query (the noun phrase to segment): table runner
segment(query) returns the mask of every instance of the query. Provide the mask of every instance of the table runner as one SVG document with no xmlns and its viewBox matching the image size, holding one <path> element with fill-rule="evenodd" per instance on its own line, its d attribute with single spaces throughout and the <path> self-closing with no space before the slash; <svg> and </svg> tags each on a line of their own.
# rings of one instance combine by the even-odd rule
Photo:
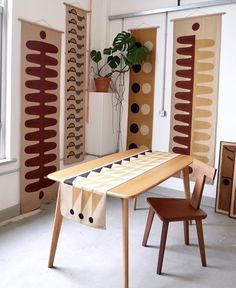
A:
<svg viewBox="0 0 236 288">
<path fill-rule="evenodd" d="M 113 162 L 93 169 L 66 179 L 60 183 L 60 190 L 61 199 L 60 206 L 62 215 L 65 217 L 95 228 L 99 228 L 106 229 L 106 193 L 113 188 L 118 186 L 146 172 L 151 169 L 156 167 L 180 155 L 171 153 L 147 150 Z"/>
</svg>

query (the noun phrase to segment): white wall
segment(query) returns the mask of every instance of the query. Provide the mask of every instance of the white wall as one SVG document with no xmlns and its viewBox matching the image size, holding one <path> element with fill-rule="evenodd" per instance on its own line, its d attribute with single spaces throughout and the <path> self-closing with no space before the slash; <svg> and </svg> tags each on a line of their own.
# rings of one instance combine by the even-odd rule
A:
<svg viewBox="0 0 236 288">
<path fill-rule="evenodd" d="M 236 3 L 230 5 L 226 5 L 174 12 L 168 13 L 167 26 L 167 31 L 165 28 L 165 14 L 154 15 L 130 18 L 124 19 L 123 25 L 121 20 L 110 21 L 110 35 L 111 39 L 119 30 L 125 29 L 126 30 L 139 27 L 159 26 L 157 37 L 156 77 L 155 82 L 154 117 L 153 128 L 153 149 L 168 151 L 169 147 L 170 117 L 171 91 L 172 73 L 172 67 L 173 23 L 171 20 L 178 18 L 223 12 L 227 13 L 222 16 L 222 40 L 220 66 L 220 74 L 218 112 L 215 157 L 215 167 L 218 167 L 219 149 L 220 141 L 229 141 L 236 142 L 236 116 L 235 118 L 236 94 L 235 80 L 236 72 L 236 42 L 234 35 L 234 28 L 236 25 Z M 122 120 L 122 126 L 123 142 L 126 143 L 127 120 L 127 111 L 128 89 L 126 89 L 126 101 L 124 101 L 124 109 L 126 112 Z M 173 178 L 162 184 L 162 186 L 175 189 L 182 189 L 182 180 Z M 165 80 L 166 86 L 164 90 L 163 84 L 164 74 L 163 76 L 164 60 L 164 41 L 165 33 L 167 33 L 167 55 Z M 207 185 L 203 195 L 215 197 L 217 180 L 213 185 Z M 165 109 L 167 113 L 167 117 L 161 117 L 159 113 L 161 109 L 162 98 L 163 92 L 165 99 Z M 140 11 L 147 10 L 146 2 L 142 1 L 138 2 L 135 9 L 138 7 Z M 115 1 L 112 1 L 111 8 L 113 9 L 111 15 L 120 14 L 121 7 L 115 11 Z M 126 0 L 128 10 L 124 13 L 130 12 L 132 0 Z M 148 1 L 151 6 L 154 5 L 154 1 Z M 124 5 L 120 5 L 124 9 Z M 189 3 L 191 1 L 184 1 Z"/>
<path fill-rule="evenodd" d="M 8 143 L 7 147 L 8 157 L 16 159 L 14 163 L 0 165 L 0 211 L 19 204 L 20 200 L 19 172 L 20 164 L 20 149 L 21 137 L 20 133 L 21 117 L 20 113 L 21 109 L 21 77 L 20 73 L 21 69 L 21 25 L 19 18 L 25 19 L 34 22 L 63 31 L 65 30 L 65 9 L 64 0 L 9 0 L 8 35 L 8 56 L 7 65 L 8 71 L 7 96 L 8 108 L 7 106 L 8 127 Z M 92 10 L 92 22 L 93 26 L 92 33 L 91 46 L 100 45 L 105 42 L 106 36 L 106 31 L 107 7 L 107 0 L 94 0 Z M 63 146 L 63 137 L 64 93 L 64 71 L 63 67 L 64 59 L 64 34 L 62 34 L 62 54 L 61 77 L 61 98 L 60 141 L 61 149 Z M 90 6 L 90 0 L 81 0 L 77 1 L 65 1 L 84 9 L 89 10 Z M 100 19 L 105 19 L 102 23 Z M 60 157 L 63 158 L 62 151 Z"/>
<path fill-rule="evenodd" d="M 146 1 L 142 0 L 112 0 L 110 1 L 111 5 L 110 15 L 115 15 L 128 13 L 144 11 L 161 8 L 172 7 L 177 6 L 178 0 L 150 0 Z M 194 3 L 204 2 L 209 1 L 207 2 L 215 1 L 213 0 L 181 0 L 181 5 L 186 5 Z"/>
<path fill-rule="evenodd" d="M 146 10 L 150 10 L 152 9 L 165 7 L 176 6 L 177 1 L 175 0 L 162 0 L 158 1 L 154 0 L 145 1 L 141 0 L 118 0 L 120 1 L 115 0 L 111 0 L 111 15 L 114 15 L 127 13 L 138 12 Z"/>
</svg>

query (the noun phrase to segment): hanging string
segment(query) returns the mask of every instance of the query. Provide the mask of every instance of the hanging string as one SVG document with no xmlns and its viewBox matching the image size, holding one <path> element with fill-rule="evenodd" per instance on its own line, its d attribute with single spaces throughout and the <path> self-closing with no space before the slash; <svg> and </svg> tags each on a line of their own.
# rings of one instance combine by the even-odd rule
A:
<svg viewBox="0 0 236 288">
<path fill-rule="evenodd" d="M 184 18 L 188 18 L 195 15 L 197 16 L 200 15 L 198 16 L 204 15 L 205 15 L 205 16 L 209 14 L 210 13 L 208 13 L 204 11 L 201 10 L 203 9 L 198 9 L 200 8 L 196 9 L 189 14 L 184 17 Z"/>
<path fill-rule="evenodd" d="M 70 3 L 67 4 L 70 5 L 75 6 L 75 4 L 77 8 L 77 4 L 79 9 L 83 9 L 84 8 L 80 7 L 81 5 L 82 4 L 77 1 Z M 91 6 L 89 2 L 90 9 L 89 7 L 89 10 L 91 10 Z"/>
<path fill-rule="evenodd" d="M 127 30 L 129 31 L 141 28 L 145 29 L 146 28 L 161 28 L 158 26 L 154 26 L 148 23 L 144 22 L 141 23 L 135 27 Z"/>
<path fill-rule="evenodd" d="M 77 1 L 75 1 L 71 3 L 68 4 L 72 5 L 76 5 L 80 6 L 82 4 Z"/>
<path fill-rule="evenodd" d="M 42 23 L 45 24 L 47 24 L 45 25 L 53 29 L 53 27 L 44 19 L 40 19 L 36 21 L 35 22 L 35 23 L 42 24 Z"/>
<path fill-rule="evenodd" d="M 72 6 L 73 7 L 83 11 L 87 13 L 91 13 L 91 9 L 92 5 L 91 4 L 91 0 L 88 5 L 89 5 L 89 9 L 88 7 L 89 10 L 88 10 L 84 8 L 80 7 L 81 5 L 82 4 L 77 1 L 74 1 L 76 2 L 68 3 L 64 2 L 64 5 Z"/>
<path fill-rule="evenodd" d="M 19 22 L 20 21 L 34 25 L 37 25 L 42 27 L 45 28 L 58 32 L 62 33 L 62 34 L 65 32 L 58 29 L 52 27 L 46 20 L 42 19 L 40 19 L 36 21 L 30 21 L 22 18 L 18 18 Z"/>
</svg>

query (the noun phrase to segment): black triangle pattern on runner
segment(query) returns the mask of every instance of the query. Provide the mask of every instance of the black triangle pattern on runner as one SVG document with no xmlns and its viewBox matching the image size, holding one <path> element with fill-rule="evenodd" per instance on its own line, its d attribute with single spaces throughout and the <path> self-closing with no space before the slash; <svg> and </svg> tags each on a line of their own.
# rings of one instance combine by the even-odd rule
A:
<svg viewBox="0 0 236 288">
<path fill-rule="evenodd" d="M 103 168 L 104 167 L 102 167 L 98 168 L 91 171 L 94 172 L 100 173 Z"/>
<path fill-rule="evenodd" d="M 145 151 L 136 155 L 133 155 L 124 159 L 120 160 L 110 164 L 104 166 L 90 171 L 76 176 L 74 177 L 69 178 L 64 180 L 64 183 L 70 185 L 72 185 L 74 180 L 79 176 L 82 177 L 87 178 L 91 172 L 94 172 L 101 173 L 101 171 L 104 167 L 105 168 L 111 169 L 113 164 L 121 165 L 122 163 L 122 161 L 130 161 L 132 157 L 133 158 L 138 158 L 140 154 L 141 155 L 146 155 L 147 152 L 152 152 L 152 150 L 147 150 L 149 151 Z"/>
<path fill-rule="evenodd" d="M 82 177 L 87 178 L 92 171 L 90 171 L 79 175 L 78 176 Z"/>
<path fill-rule="evenodd" d="M 103 167 L 105 168 L 109 168 L 110 169 L 112 167 L 113 163 L 105 166 Z"/>
<path fill-rule="evenodd" d="M 64 181 L 65 184 L 72 185 L 73 181 L 75 180 L 77 176 L 74 177 L 70 178 L 69 178 L 65 180 Z"/>
</svg>

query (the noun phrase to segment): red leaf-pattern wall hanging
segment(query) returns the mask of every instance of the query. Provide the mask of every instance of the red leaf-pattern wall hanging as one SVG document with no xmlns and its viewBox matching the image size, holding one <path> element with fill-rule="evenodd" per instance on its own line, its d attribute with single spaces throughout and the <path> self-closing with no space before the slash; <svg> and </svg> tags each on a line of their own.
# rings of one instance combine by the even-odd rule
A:
<svg viewBox="0 0 236 288">
<path fill-rule="evenodd" d="M 174 20 L 174 39 L 173 72 L 172 95 L 171 120 L 170 141 L 170 151 L 182 154 L 192 155 L 206 163 L 214 165 L 215 145 L 215 139 L 217 112 L 218 92 L 218 81 L 220 46 L 221 24 L 221 14 L 210 15 L 180 19 Z"/>
<path fill-rule="evenodd" d="M 57 184 L 47 178 L 48 174 L 56 171 L 59 167 L 59 110 L 60 66 L 61 32 L 57 31 L 32 23 L 26 21 L 22 21 L 22 129 L 21 152 L 21 211 L 24 213 L 38 208 L 41 204 L 55 199 L 57 191 Z"/>
<path fill-rule="evenodd" d="M 66 3 L 66 23 L 65 56 L 65 126 L 64 149 L 64 164 L 69 164 L 81 161 L 84 159 L 85 151 L 85 113 L 86 79 L 86 67 L 87 39 L 86 35 L 87 19 L 87 11 L 81 9 Z"/>
</svg>

